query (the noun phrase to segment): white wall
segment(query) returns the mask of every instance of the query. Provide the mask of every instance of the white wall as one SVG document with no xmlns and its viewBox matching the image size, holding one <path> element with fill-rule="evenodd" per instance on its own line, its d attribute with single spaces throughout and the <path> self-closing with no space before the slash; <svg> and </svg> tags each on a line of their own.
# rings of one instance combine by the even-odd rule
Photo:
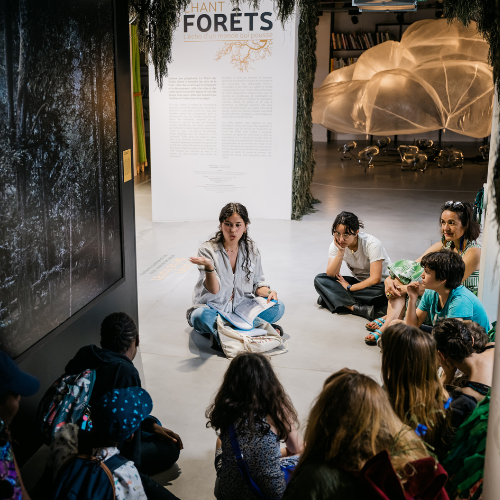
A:
<svg viewBox="0 0 500 500">
<path fill-rule="evenodd" d="M 487 211 L 491 214 L 488 218 L 488 234 L 485 228 L 481 259 L 481 274 L 480 291 L 483 303 L 487 309 L 488 315 L 492 314 L 492 310 L 499 301 L 499 256 L 500 248 L 496 236 L 497 222 L 493 216 L 494 208 L 494 202 L 491 196 L 493 165 L 498 160 L 500 143 L 498 122 L 499 118 L 499 108 L 497 96 L 495 91 L 492 131 L 492 139 L 488 177 L 488 190 L 489 196 Z M 495 356 L 488 425 L 484 479 L 484 487 L 482 496 L 483 500 L 498 500 L 500 493 L 500 477 L 499 473 L 500 467 L 500 349 L 495 349 Z M 498 308 L 491 317 L 498 318 Z"/>
<path fill-rule="evenodd" d="M 488 315 L 490 322 L 496 321 L 499 303 L 500 283 L 500 246 L 497 238 L 498 222 L 495 215 L 495 206 L 493 196 L 493 171 L 495 163 L 498 157 L 499 137 L 499 110 L 497 94 L 495 91 L 495 96 L 493 113 L 492 130 L 487 183 L 485 190 L 486 208 L 482 241 L 482 246 L 480 266 L 480 280 L 478 293 L 478 297 L 482 302 Z"/>
</svg>

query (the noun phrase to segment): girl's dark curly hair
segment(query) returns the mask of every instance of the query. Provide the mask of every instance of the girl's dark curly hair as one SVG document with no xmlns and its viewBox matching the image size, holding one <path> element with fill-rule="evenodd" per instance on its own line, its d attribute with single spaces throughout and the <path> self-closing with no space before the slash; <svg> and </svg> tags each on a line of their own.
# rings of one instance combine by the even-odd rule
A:
<svg viewBox="0 0 500 500">
<path fill-rule="evenodd" d="M 229 203 L 222 208 L 219 217 L 220 226 L 230 217 L 235 213 L 239 215 L 244 220 L 245 225 L 250 224 L 250 221 L 246 207 L 239 203 Z M 251 273 L 250 269 L 251 261 L 251 255 L 255 254 L 254 246 L 254 242 L 248 235 L 248 228 L 243 234 L 238 244 L 244 248 L 244 257 L 243 268 L 246 273 L 246 278 L 249 282 Z M 220 243 L 224 243 L 224 238 L 222 230 L 220 229 L 209 241 Z"/>
<path fill-rule="evenodd" d="M 436 342 L 436 346 L 439 351 L 448 356 L 453 360 L 459 363 L 463 361 L 474 353 L 479 353 L 483 352 L 489 340 L 485 331 L 481 326 L 476 323 L 471 322 L 470 324 L 455 318 L 450 318 L 439 321 L 433 328 L 432 333 Z"/>
<path fill-rule="evenodd" d="M 364 224 L 355 214 L 350 212 L 343 211 L 337 215 L 332 225 L 332 236 L 335 231 L 338 225 L 344 225 L 346 234 L 354 235 L 360 228 L 364 228 Z"/>
<path fill-rule="evenodd" d="M 125 353 L 136 340 L 138 335 L 138 329 L 133 319 L 127 314 L 123 312 L 109 314 L 103 321 L 101 325 L 101 344 L 102 348 L 121 354 Z"/>
<path fill-rule="evenodd" d="M 268 358 L 262 354 L 245 352 L 237 355 L 231 362 L 224 376 L 222 384 L 212 404 L 206 409 L 207 427 L 212 427 L 218 434 L 228 431 L 229 426 L 233 424 L 239 428 L 245 427 L 252 435 L 266 433 L 270 428 L 265 419 L 268 414 L 273 420 L 280 440 L 286 440 L 294 424 L 298 426 L 298 420 L 297 413 L 289 397 L 277 377 Z"/>
<path fill-rule="evenodd" d="M 479 238 L 481 230 L 479 225 L 475 218 L 473 208 L 471 204 L 467 202 L 446 202 L 441 208 L 440 224 L 443 211 L 450 211 L 457 214 L 464 229 L 464 234 L 463 236 L 466 241 L 475 241 Z M 450 247 L 454 248 L 454 242 Z"/>
</svg>

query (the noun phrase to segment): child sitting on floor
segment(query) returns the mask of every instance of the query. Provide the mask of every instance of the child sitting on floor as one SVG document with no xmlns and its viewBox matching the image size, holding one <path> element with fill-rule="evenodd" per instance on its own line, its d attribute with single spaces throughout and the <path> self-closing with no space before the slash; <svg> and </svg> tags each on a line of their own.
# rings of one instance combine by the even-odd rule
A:
<svg viewBox="0 0 500 500">
<path fill-rule="evenodd" d="M 120 456 L 118 447 L 122 443 L 133 438 L 134 434 L 140 427 L 141 422 L 149 415 L 152 408 L 152 400 L 148 393 L 140 387 L 131 387 L 124 389 L 117 389 L 107 392 L 92 410 L 93 428 L 91 432 L 83 431 L 75 424 L 66 424 L 56 433 L 50 449 L 49 465 L 54 472 L 55 481 L 53 499 L 66 498 L 78 483 L 83 486 L 83 491 L 88 483 L 81 477 L 89 470 L 95 470 L 94 465 L 102 461 L 103 465 L 109 467 L 113 479 L 114 495 L 117 500 L 147 500 L 138 471 L 134 463 Z M 105 474 L 101 474 L 102 481 L 106 483 L 110 480 Z M 78 499 L 86 495 L 80 488 Z"/>
<path fill-rule="evenodd" d="M 417 309 L 416 302 L 418 297 L 419 283 L 414 281 L 407 286 L 407 291 L 409 299 L 405 321 L 408 325 L 420 327 L 428 316 L 434 326 L 440 319 L 457 318 L 474 321 L 488 331 L 489 323 L 485 309 L 478 298 L 462 284 L 465 269 L 465 265 L 460 255 L 449 250 L 443 250 L 427 254 L 420 260 L 424 271 L 421 278 L 425 291 Z"/>
</svg>

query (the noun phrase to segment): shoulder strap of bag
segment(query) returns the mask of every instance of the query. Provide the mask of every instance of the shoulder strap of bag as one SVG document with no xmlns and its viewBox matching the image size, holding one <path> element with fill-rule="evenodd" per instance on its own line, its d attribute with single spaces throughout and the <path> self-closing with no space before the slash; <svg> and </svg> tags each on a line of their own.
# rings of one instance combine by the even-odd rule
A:
<svg viewBox="0 0 500 500">
<path fill-rule="evenodd" d="M 114 471 L 123 465 L 130 461 L 126 458 L 118 454 L 114 455 L 105 461 L 105 464 L 112 474 Z"/>
<path fill-rule="evenodd" d="M 242 453 L 238 442 L 235 428 L 232 423 L 229 427 L 229 435 L 231 443 L 238 467 L 242 476 L 247 483 L 255 494 L 260 498 L 267 500 L 267 497 L 265 497 L 258 486 L 251 477 L 247 464 Z"/>
<path fill-rule="evenodd" d="M 107 467 L 103 461 L 93 456 L 80 454 L 76 457 L 92 461 L 98 461 L 100 466 L 108 477 L 109 481 L 110 481 L 113 494 L 113 500 L 116 500 L 115 488 L 115 484 L 114 479 L 112 473 L 108 467 Z"/>
</svg>

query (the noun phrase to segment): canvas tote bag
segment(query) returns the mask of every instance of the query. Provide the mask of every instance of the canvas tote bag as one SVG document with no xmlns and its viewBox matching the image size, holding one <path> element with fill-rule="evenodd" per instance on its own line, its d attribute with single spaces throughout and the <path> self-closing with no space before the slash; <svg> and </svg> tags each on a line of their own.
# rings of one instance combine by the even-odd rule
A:
<svg viewBox="0 0 500 500">
<path fill-rule="evenodd" d="M 262 321 L 258 327 L 267 330 L 267 335 L 256 337 L 252 337 L 243 334 L 232 328 L 231 324 L 226 321 L 218 314 L 217 321 L 217 328 L 222 348 L 224 353 L 228 359 L 232 359 L 240 352 L 244 351 L 262 353 L 266 352 L 270 355 L 282 354 L 288 352 L 287 347 L 287 341 L 280 336 L 269 323 Z"/>
</svg>

